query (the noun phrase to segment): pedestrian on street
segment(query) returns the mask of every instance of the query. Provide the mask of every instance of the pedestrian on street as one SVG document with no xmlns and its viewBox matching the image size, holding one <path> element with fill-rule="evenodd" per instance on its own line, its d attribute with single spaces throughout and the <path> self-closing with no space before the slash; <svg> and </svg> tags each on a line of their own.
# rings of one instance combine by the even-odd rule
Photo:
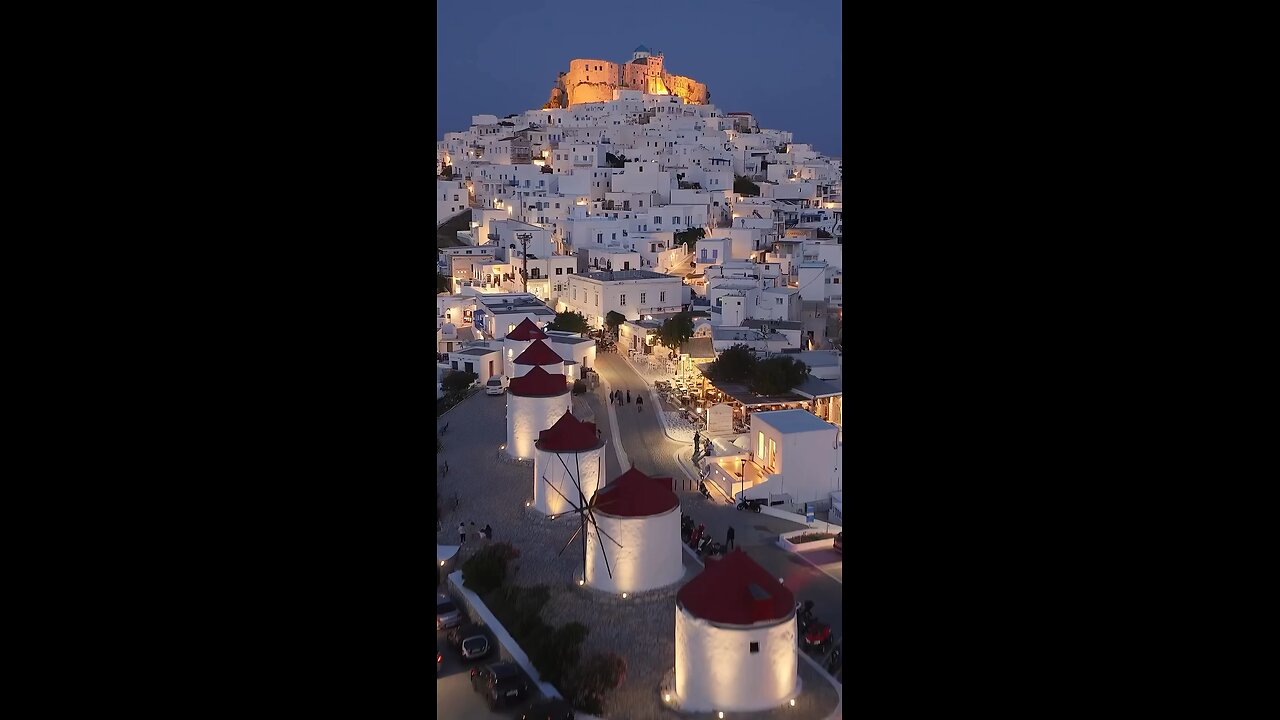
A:
<svg viewBox="0 0 1280 720">
<path fill-rule="evenodd" d="M 699 446 L 701 437 L 699 432 L 701 431 L 695 430 L 694 441 L 693 440 L 695 449 Z"/>
<path fill-rule="evenodd" d="M 626 394 L 626 401 L 629 405 L 631 402 L 631 394 L 629 389 L 627 389 Z"/>
<path fill-rule="evenodd" d="M 735 532 L 733 527 L 729 526 L 727 533 L 727 538 L 725 546 L 725 550 L 726 552 L 734 548 L 734 544 Z"/>
<path fill-rule="evenodd" d="M 465 544 L 466 534 L 466 527 L 464 523 L 460 522 L 458 529 L 459 537 L 459 541 L 460 545 Z"/>
<path fill-rule="evenodd" d="M 642 410 L 643 402 L 643 397 L 638 395 L 636 399 L 636 404 L 638 412 Z"/>
<path fill-rule="evenodd" d="M 481 531 L 486 540 L 492 540 L 492 528 L 487 522 L 485 526 Z"/>
</svg>

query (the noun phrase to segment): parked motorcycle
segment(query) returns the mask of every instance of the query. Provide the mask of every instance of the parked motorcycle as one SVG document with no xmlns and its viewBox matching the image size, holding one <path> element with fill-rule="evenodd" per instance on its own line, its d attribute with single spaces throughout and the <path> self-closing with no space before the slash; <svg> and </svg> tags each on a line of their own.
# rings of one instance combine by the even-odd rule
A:
<svg viewBox="0 0 1280 720">
<path fill-rule="evenodd" d="M 817 620 L 813 610 L 814 604 L 812 600 L 808 600 L 797 604 L 796 612 L 799 634 L 799 647 L 806 652 L 816 652 L 820 655 L 825 654 L 831 643 L 831 630 L 830 626 Z"/>
<path fill-rule="evenodd" d="M 690 547 L 697 548 L 705 533 L 705 524 L 699 523 L 692 536 L 689 543 Z"/>
<path fill-rule="evenodd" d="M 737 505 L 737 510 L 749 510 L 756 513 L 761 513 L 761 507 L 765 501 L 764 499 L 742 499 Z"/>
<path fill-rule="evenodd" d="M 681 541 L 687 544 L 690 543 L 692 537 L 695 529 L 694 521 L 690 516 L 682 514 L 681 525 Z"/>
<path fill-rule="evenodd" d="M 819 622 L 816 619 L 810 622 L 802 634 L 801 643 L 801 649 L 807 652 L 816 653 L 820 656 L 825 654 L 831 643 L 831 629 L 829 625 Z"/>
<path fill-rule="evenodd" d="M 711 540 L 710 536 L 705 536 L 699 544 L 697 552 L 700 557 L 717 557 L 724 554 L 724 547 L 721 543 Z"/>
</svg>

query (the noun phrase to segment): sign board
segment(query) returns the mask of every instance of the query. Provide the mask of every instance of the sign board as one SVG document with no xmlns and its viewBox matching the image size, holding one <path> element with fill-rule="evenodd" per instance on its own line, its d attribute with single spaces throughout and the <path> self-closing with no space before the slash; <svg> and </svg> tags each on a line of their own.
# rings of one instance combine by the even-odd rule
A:
<svg viewBox="0 0 1280 720">
<path fill-rule="evenodd" d="M 808 524 L 812 525 L 815 521 L 815 514 L 814 507 L 812 503 L 806 503 L 806 520 Z"/>
<path fill-rule="evenodd" d="M 733 410 L 728 404 L 720 403 L 707 409 L 707 427 L 706 434 L 711 437 L 719 437 L 733 434 Z"/>
</svg>

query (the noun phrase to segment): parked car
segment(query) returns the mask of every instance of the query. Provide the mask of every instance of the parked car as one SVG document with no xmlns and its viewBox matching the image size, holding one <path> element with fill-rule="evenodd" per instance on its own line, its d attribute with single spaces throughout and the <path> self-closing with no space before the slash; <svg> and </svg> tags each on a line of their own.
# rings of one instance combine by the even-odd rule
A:
<svg viewBox="0 0 1280 720">
<path fill-rule="evenodd" d="M 569 703 L 561 699 L 555 699 L 534 703 L 530 708 L 515 715 L 515 720 L 575 720 L 574 710 Z"/>
<path fill-rule="evenodd" d="M 484 696 L 490 708 L 495 708 L 500 704 L 517 702 L 529 695 L 529 686 L 516 664 L 507 662 L 486 665 L 471 669 L 471 681 L 473 688 Z"/>
<path fill-rule="evenodd" d="M 501 395 L 505 393 L 506 387 L 503 376 L 493 376 L 485 383 L 485 391 L 487 395 Z"/>
<path fill-rule="evenodd" d="M 475 624 L 468 624 L 456 628 L 450 631 L 447 636 L 448 641 L 453 648 L 466 660 L 478 659 L 487 655 L 490 649 L 490 642 L 482 627 Z"/>
<path fill-rule="evenodd" d="M 447 594 L 437 594 L 437 630 L 458 626 L 463 622 L 464 618 L 461 611 Z"/>
<path fill-rule="evenodd" d="M 833 549 L 837 552 L 842 553 L 842 532 L 836 533 L 833 543 Z"/>
<path fill-rule="evenodd" d="M 491 647 L 488 637 L 483 635 L 476 635 L 463 640 L 460 650 L 461 654 L 463 660 L 475 660 L 484 657 L 489 654 Z"/>
</svg>

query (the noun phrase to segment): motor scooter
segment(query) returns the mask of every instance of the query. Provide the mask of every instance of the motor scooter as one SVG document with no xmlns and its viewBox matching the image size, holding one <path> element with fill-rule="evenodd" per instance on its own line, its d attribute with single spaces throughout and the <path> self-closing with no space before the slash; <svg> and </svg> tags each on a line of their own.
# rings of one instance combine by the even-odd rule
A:
<svg viewBox="0 0 1280 720">
<path fill-rule="evenodd" d="M 766 501 L 763 499 L 743 499 L 736 506 L 738 510 L 749 510 L 756 513 L 760 513 L 762 504 Z"/>
<path fill-rule="evenodd" d="M 711 539 L 710 534 L 703 537 L 697 548 L 698 555 L 702 557 L 717 557 L 724 554 L 724 549 L 722 544 Z"/>
<path fill-rule="evenodd" d="M 705 524 L 699 523 L 689 542 L 689 546 L 696 549 L 704 535 L 705 531 Z"/>
</svg>

